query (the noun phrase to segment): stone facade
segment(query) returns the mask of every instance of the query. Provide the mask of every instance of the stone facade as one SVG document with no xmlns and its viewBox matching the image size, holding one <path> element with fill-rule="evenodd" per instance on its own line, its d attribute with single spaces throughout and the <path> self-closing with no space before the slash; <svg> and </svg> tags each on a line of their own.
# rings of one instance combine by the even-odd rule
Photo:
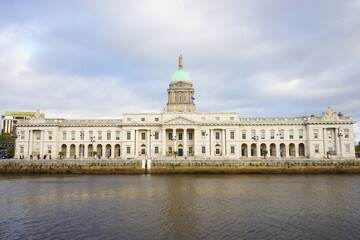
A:
<svg viewBox="0 0 360 240">
<path fill-rule="evenodd" d="M 59 157 L 58 152 L 65 152 L 65 158 L 77 158 L 84 159 L 97 157 L 115 159 L 144 159 L 148 158 L 159 159 L 173 158 L 175 150 L 181 159 L 254 159 L 263 157 L 263 153 L 267 151 L 266 159 L 287 159 L 304 158 L 319 159 L 329 157 L 341 159 L 348 159 L 355 158 L 353 126 L 354 122 L 351 118 L 335 112 L 330 107 L 320 116 L 280 118 L 239 118 L 236 112 L 196 112 L 193 95 L 194 90 L 188 76 L 183 79 L 182 60 L 179 59 L 179 70 L 182 75 L 176 75 L 173 79 L 168 90 L 168 101 L 166 111 L 162 113 L 131 113 L 123 114 L 123 119 L 95 120 L 81 120 L 47 119 L 39 111 L 28 119 L 20 120 L 16 126 L 17 137 L 15 157 L 45 156 L 55 158 Z"/>
</svg>

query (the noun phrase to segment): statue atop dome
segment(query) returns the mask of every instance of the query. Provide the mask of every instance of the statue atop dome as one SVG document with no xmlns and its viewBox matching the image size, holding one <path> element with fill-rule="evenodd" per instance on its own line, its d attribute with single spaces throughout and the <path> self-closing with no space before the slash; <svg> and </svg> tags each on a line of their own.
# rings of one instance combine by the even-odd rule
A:
<svg viewBox="0 0 360 240">
<path fill-rule="evenodd" d="M 183 58 L 181 53 L 178 60 L 179 62 L 179 69 L 183 69 Z"/>
</svg>

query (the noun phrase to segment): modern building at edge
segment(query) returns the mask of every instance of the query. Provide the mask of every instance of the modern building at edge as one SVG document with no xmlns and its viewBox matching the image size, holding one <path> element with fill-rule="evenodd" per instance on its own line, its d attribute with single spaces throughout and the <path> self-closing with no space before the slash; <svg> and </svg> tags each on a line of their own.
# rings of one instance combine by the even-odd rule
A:
<svg viewBox="0 0 360 240">
<path fill-rule="evenodd" d="M 237 112 L 197 112 L 194 100 L 194 89 L 189 74 L 183 69 L 182 56 L 179 56 L 179 69 L 173 75 L 168 89 L 166 109 L 161 113 L 129 113 L 123 114 L 123 119 L 96 119 L 82 120 L 48 119 L 38 111 L 27 119 L 19 120 L 16 125 L 16 141 L 15 158 L 34 156 L 50 156 L 54 159 L 59 157 L 58 153 L 63 152 L 65 158 L 71 159 L 75 158 L 85 159 L 94 157 L 94 151 L 103 158 L 116 159 L 143 159 L 147 158 L 162 159 L 173 158 L 175 150 L 180 159 L 254 159 L 262 157 L 263 150 L 267 150 L 266 159 L 324 159 L 330 154 L 332 158 L 341 159 L 350 159 L 355 158 L 353 126 L 355 122 L 349 117 L 334 111 L 330 107 L 319 116 L 278 118 L 239 118 Z"/>
</svg>

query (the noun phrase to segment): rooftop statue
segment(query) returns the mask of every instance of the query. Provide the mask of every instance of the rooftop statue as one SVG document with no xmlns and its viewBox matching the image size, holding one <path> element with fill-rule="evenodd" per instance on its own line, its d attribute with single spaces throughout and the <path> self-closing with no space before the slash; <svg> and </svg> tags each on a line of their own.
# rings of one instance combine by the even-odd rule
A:
<svg viewBox="0 0 360 240">
<path fill-rule="evenodd" d="M 182 54 L 180 54 L 179 59 L 179 69 L 183 69 L 183 61 Z"/>
</svg>

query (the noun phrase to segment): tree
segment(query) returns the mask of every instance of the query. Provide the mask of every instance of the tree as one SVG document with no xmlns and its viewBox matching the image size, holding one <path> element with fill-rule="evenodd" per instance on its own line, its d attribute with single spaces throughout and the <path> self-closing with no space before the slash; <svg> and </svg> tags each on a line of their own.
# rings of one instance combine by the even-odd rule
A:
<svg viewBox="0 0 360 240">
<path fill-rule="evenodd" d="M 61 151 L 57 154 L 59 154 L 61 160 L 62 158 L 63 160 L 65 153 Z"/>
<path fill-rule="evenodd" d="M 355 145 L 355 152 L 360 152 L 360 141 L 359 143 L 356 147 Z"/>
<path fill-rule="evenodd" d="M 178 151 L 174 151 L 173 153 L 175 157 L 175 160 L 178 154 Z"/>
<path fill-rule="evenodd" d="M 97 155 L 97 151 L 93 151 L 92 153 L 95 158 L 96 158 Z"/>
<path fill-rule="evenodd" d="M 330 158 L 331 152 L 332 151 L 327 151 L 326 153 L 328 160 Z"/>
<path fill-rule="evenodd" d="M 264 157 L 265 160 L 267 153 L 268 155 L 268 151 L 266 149 L 262 149 L 262 153 Z"/>
</svg>

